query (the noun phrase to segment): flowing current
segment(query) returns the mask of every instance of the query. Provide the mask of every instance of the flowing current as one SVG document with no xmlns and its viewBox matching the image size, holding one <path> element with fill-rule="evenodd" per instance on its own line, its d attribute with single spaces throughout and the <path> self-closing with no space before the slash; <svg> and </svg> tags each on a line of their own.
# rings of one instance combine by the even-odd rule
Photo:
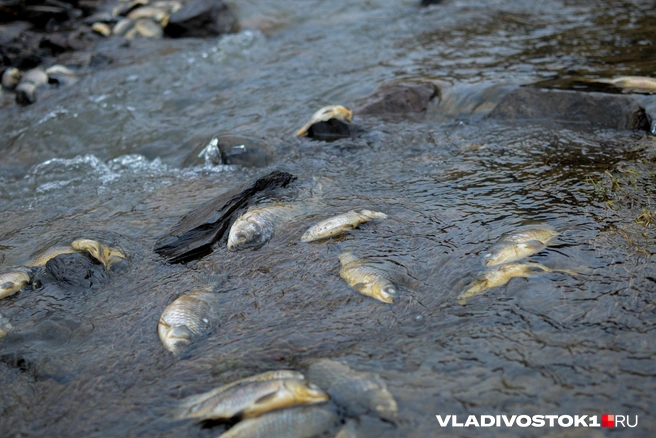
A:
<svg viewBox="0 0 656 438">
<path fill-rule="evenodd" d="M 239 33 L 206 40 L 135 40 L 128 49 L 108 40 L 98 49 L 115 60 L 102 70 L 81 70 L 76 85 L 43 91 L 35 105 L 18 107 L 11 93 L 0 94 L 0 261 L 3 272 L 44 248 L 89 236 L 121 247 L 131 258 L 127 271 L 113 273 L 107 286 L 82 291 L 53 283 L 0 300 L 0 312 L 15 329 L 0 342 L 0 426 L 1 436 L 218 436 L 225 426 L 207 427 L 173 420 L 169 412 L 177 400 L 239 378 L 274 369 L 302 369 L 310 359 L 329 358 L 347 362 L 352 369 L 379 373 L 398 403 L 398 422 L 377 422 L 362 435 L 376 437 L 482 436 L 562 436 L 564 429 L 505 428 L 469 429 L 441 428 L 434 415 L 582 415 L 623 414 L 640 417 L 630 436 L 653 437 L 656 384 L 656 279 L 654 143 L 644 132 L 562 123 L 508 122 L 485 117 L 507 92 L 518 86 L 566 76 L 654 75 L 655 10 L 651 1 L 449 1 L 420 9 L 417 1 L 231 1 L 243 27 Z M 272 170 L 284 170 L 299 177 L 281 200 L 308 207 L 308 213 L 285 222 L 266 246 L 254 251 L 228 252 L 224 244 L 197 263 L 170 266 L 152 252 L 154 242 L 196 206 Z M 329 104 L 351 105 L 384 83 L 397 80 L 430 80 L 440 85 L 441 94 L 421 116 L 353 118 L 366 131 L 356 138 L 326 143 L 292 135 L 316 109 Z M 503 233 L 541 222 L 562 230 L 556 244 L 530 258 L 551 268 L 577 270 L 578 276 L 556 272 L 515 279 L 461 305 L 457 298 L 483 269 L 482 255 Z M 220 318 L 208 335 L 198 338 L 181 359 L 165 351 L 157 335 L 157 322 L 163 310 L 180 295 L 191 291 L 203 275 L 228 274 L 220 293 Z M 340 280 L 338 254 L 345 249 L 387 264 L 400 285 L 394 305 L 359 295 Z M 302 244 L 299 237 L 310 226 L 326 217 L 363 207 L 389 215 L 333 240 Z M 242 144 L 256 155 L 237 164 L 215 165 L 200 153 L 215 137 L 238 153 Z"/>
</svg>

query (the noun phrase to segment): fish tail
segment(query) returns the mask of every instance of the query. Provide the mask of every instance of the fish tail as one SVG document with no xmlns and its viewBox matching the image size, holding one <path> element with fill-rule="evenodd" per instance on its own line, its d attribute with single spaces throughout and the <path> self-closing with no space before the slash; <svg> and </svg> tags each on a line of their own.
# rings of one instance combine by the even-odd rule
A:
<svg viewBox="0 0 656 438">
<path fill-rule="evenodd" d="M 364 209 L 366 210 L 360 210 L 360 214 L 364 215 L 372 219 L 383 219 L 388 218 L 388 215 L 384 213 Z"/>
</svg>

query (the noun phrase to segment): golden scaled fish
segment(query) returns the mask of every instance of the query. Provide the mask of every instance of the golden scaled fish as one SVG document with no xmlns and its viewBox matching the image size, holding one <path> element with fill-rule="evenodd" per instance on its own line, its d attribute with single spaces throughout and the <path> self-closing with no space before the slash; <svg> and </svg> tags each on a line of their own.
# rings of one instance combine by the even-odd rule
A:
<svg viewBox="0 0 656 438">
<path fill-rule="evenodd" d="M 478 275 L 472 285 L 457 298 L 464 300 L 485 293 L 487 290 L 502 286 L 509 282 L 513 278 L 520 277 L 527 278 L 536 274 L 558 272 L 574 275 L 579 274 L 573 270 L 559 269 L 553 269 L 538 263 L 513 263 L 503 265 L 493 269 L 485 271 Z"/>
<path fill-rule="evenodd" d="M 544 226 L 528 228 L 505 234 L 500 240 L 493 245 L 488 252 L 484 254 L 483 264 L 486 266 L 492 266 L 516 261 L 530 256 L 546 248 L 555 236 L 560 234 L 552 227 L 544 224 Z"/>
<path fill-rule="evenodd" d="M 289 379 L 304 380 L 305 376 L 300 372 L 292 370 L 272 370 L 232 382 L 207 392 L 187 397 L 180 401 L 180 411 L 182 412 L 180 418 L 186 418 L 190 410 L 204 401 L 221 393 L 235 386 L 246 383 L 282 379 Z"/>
<path fill-rule="evenodd" d="M 396 401 L 379 375 L 374 373 L 355 371 L 345 364 L 331 359 L 322 359 L 310 365 L 308 369 L 308 379 L 312 381 L 327 392 L 336 404 L 344 409 L 349 416 L 354 417 L 366 414 L 373 414 L 388 420 L 392 420 L 396 417 L 398 410 Z"/>
<path fill-rule="evenodd" d="M 309 406 L 291 408 L 269 413 L 256 418 L 248 419 L 238 423 L 220 436 L 222 438 L 308 438 L 320 435 L 335 425 L 338 420 L 338 414 L 329 408 L 318 406 Z"/>
<path fill-rule="evenodd" d="M 340 105 L 331 105 L 322 108 L 314 113 L 307 123 L 297 131 L 296 136 L 303 136 L 307 135 L 309 128 L 316 123 L 329 120 L 334 118 L 343 121 L 352 121 L 353 114 L 352 111 L 345 107 Z"/>
<path fill-rule="evenodd" d="M 340 277 L 345 280 L 348 285 L 363 295 L 369 296 L 385 303 L 392 303 L 395 295 L 397 291 L 396 287 L 388 277 L 387 272 L 376 266 L 371 262 L 361 258 L 356 257 L 351 251 L 340 253 L 339 258 L 341 266 Z"/>
<path fill-rule="evenodd" d="M 192 406 L 185 406 L 179 418 L 194 418 L 200 421 L 209 420 L 229 420 L 233 418 L 249 418 L 256 417 L 270 411 L 298 405 L 322 403 L 329 400 L 329 396 L 319 388 L 312 384 L 300 379 L 275 379 L 239 383 L 222 391 Z"/>
<path fill-rule="evenodd" d="M 0 299 L 10 296 L 19 291 L 32 282 L 32 271 L 26 269 L 0 274 Z"/>
<path fill-rule="evenodd" d="M 301 241 L 308 242 L 331 237 L 341 234 L 356 227 L 361 224 L 377 218 L 383 219 L 388 217 L 386 214 L 365 209 L 365 210 L 356 211 L 352 210 L 348 212 L 321 221 L 310 228 L 301 236 Z"/>
<path fill-rule="evenodd" d="M 168 306 L 162 314 L 158 323 L 158 334 L 165 348 L 176 355 L 192 342 L 193 337 L 209 331 L 214 314 L 214 307 L 216 304 L 216 294 L 203 290 L 196 290 L 188 294 L 181 296 Z"/>
<path fill-rule="evenodd" d="M 26 264 L 26 266 L 33 267 L 37 267 L 44 266 L 51 259 L 63 254 L 70 254 L 74 253 L 78 251 L 70 246 L 59 246 L 51 247 L 45 250 L 40 252 L 31 258 Z"/>
<path fill-rule="evenodd" d="M 628 92 L 645 93 L 651 94 L 656 93 L 656 79 L 650 77 L 632 76 L 622 76 L 610 79 L 595 79 L 591 81 L 595 82 L 611 84 Z"/>
<path fill-rule="evenodd" d="M 275 232 L 275 228 L 285 219 L 291 217 L 297 209 L 296 206 L 285 204 L 277 204 L 268 206 L 249 209 L 246 213 L 238 218 L 232 226 L 229 233 L 227 246 L 229 250 L 240 250 L 248 248 L 252 248 L 256 249 L 267 243 L 273 236 Z"/>
</svg>

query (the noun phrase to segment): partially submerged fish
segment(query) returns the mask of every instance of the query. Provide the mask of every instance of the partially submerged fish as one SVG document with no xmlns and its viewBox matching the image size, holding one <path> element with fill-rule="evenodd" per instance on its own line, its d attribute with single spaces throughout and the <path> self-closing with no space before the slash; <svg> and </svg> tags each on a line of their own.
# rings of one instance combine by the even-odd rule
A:
<svg viewBox="0 0 656 438">
<path fill-rule="evenodd" d="M 209 331 L 214 317 L 214 307 L 216 304 L 216 294 L 203 290 L 196 290 L 188 294 L 183 295 L 177 299 L 166 308 L 162 314 L 158 323 L 158 334 L 165 348 L 176 355 L 192 342 L 193 337 Z"/>
<path fill-rule="evenodd" d="M 22 78 L 15 89 L 16 94 L 15 99 L 18 104 L 24 105 L 28 105 L 36 102 L 36 89 L 39 87 L 48 83 L 48 75 L 41 69 L 36 68 L 28 71 L 23 74 Z"/>
<path fill-rule="evenodd" d="M 552 227 L 544 224 L 544 226 L 528 228 L 503 235 L 500 240 L 494 244 L 484 256 L 483 265 L 490 266 L 512 262 L 528 257 L 542 250 L 547 247 L 553 238 L 560 234 Z"/>
<path fill-rule="evenodd" d="M 204 393 L 194 395 L 186 398 L 180 401 L 180 405 L 181 411 L 180 418 L 186 418 L 189 412 L 194 409 L 195 406 L 200 404 L 204 401 L 221 393 L 235 386 L 251 382 L 257 382 L 269 380 L 284 379 L 291 379 L 304 380 L 305 376 L 300 372 L 292 370 L 273 370 L 232 382 Z"/>
<path fill-rule="evenodd" d="M 49 248 L 39 253 L 28 261 L 27 266 L 43 266 L 51 259 L 60 255 L 67 254 L 71 254 L 77 252 L 86 252 L 99 262 L 104 265 L 106 269 L 110 270 L 112 265 L 128 259 L 119 249 L 109 247 L 95 240 L 89 239 L 76 239 L 69 246 L 62 245 Z"/>
<path fill-rule="evenodd" d="M 14 294 L 22 289 L 32 282 L 32 271 L 28 269 L 21 269 L 14 271 L 0 274 L 0 299 Z"/>
<path fill-rule="evenodd" d="M 14 67 L 11 67 L 6 69 L 3 73 L 2 78 L 2 86 L 7 89 L 11 90 L 15 89 L 18 84 L 22 78 L 23 74 L 20 70 Z"/>
<path fill-rule="evenodd" d="M 365 209 L 357 212 L 353 210 L 321 221 L 310 228 L 301 236 L 301 241 L 308 242 L 335 236 L 357 227 L 360 223 L 365 223 L 373 219 L 379 218 L 383 219 L 388 217 L 386 214 Z"/>
<path fill-rule="evenodd" d="M 349 416 L 357 416 L 369 413 L 391 421 L 396 417 L 398 409 L 396 401 L 387 388 L 386 384 L 377 374 L 366 372 L 360 372 L 352 369 L 347 365 L 337 361 L 328 359 L 322 359 L 312 364 L 308 369 L 308 379 L 327 391 L 333 401 L 338 405 L 345 409 Z"/>
<path fill-rule="evenodd" d="M 314 113 L 307 123 L 297 131 L 296 136 L 306 136 L 310 127 L 318 122 L 327 121 L 334 118 L 343 121 L 345 120 L 351 122 L 353 116 L 352 111 L 345 107 L 340 105 L 331 105 L 322 108 Z"/>
<path fill-rule="evenodd" d="M 575 271 L 563 269 L 552 269 L 538 263 L 512 263 L 503 265 L 493 269 L 485 271 L 478 275 L 472 285 L 458 297 L 461 300 L 465 300 L 471 297 L 482 294 L 490 289 L 505 285 L 509 281 L 513 278 L 521 277 L 526 278 L 537 274 L 546 273 L 559 272 L 574 275 L 578 275 Z"/>
<path fill-rule="evenodd" d="M 368 260 L 356 257 L 351 251 L 345 251 L 338 256 L 341 264 L 340 277 L 346 281 L 348 285 L 360 293 L 364 295 L 372 297 L 384 303 L 393 303 L 393 298 L 397 291 L 396 287 L 388 277 L 388 273 L 384 270 L 376 266 Z"/>
<path fill-rule="evenodd" d="M 611 84 L 628 92 L 647 93 L 656 93 L 656 79 L 648 77 L 634 76 L 621 76 L 610 79 L 594 79 L 593 81 L 595 82 Z"/>
<path fill-rule="evenodd" d="M 26 266 L 34 267 L 43 266 L 51 259 L 60 255 L 65 254 L 71 254 L 79 251 L 69 245 L 65 246 L 62 245 L 48 248 L 38 253 L 29 260 L 26 264 Z"/>
<path fill-rule="evenodd" d="M 240 422 L 219 437 L 223 438 L 309 438 L 321 434 L 336 424 L 338 420 L 338 414 L 328 408 L 317 406 L 310 406 L 308 407 L 297 407 L 269 413 L 257 418 L 249 419 Z"/>
<path fill-rule="evenodd" d="M 274 235 L 276 226 L 286 218 L 291 217 L 296 210 L 296 206 L 284 204 L 276 204 L 274 205 L 250 209 L 236 220 L 230 229 L 227 246 L 229 250 L 239 250 L 247 248 L 259 248 L 269 241 Z"/>
<path fill-rule="evenodd" d="M 233 418 L 251 418 L 275 410 L 303 404 L 314 404 L 329 401 L 329 396 L 315 385 L 299 379 L 274 379 L 240 383 L 230 387 L 188 408 L 181 414 L 180 418 L 195 418 L 199 420 L 229 420 Z"/>
</svg>

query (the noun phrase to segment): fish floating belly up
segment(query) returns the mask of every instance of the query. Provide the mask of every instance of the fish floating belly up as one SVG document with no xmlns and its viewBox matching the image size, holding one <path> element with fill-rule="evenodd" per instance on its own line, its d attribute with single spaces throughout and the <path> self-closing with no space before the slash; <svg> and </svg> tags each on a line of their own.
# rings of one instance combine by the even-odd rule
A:
<svg viewBox="0 0 656 438">
<path fill-rule="evenodd" d="M 379 218 L 383 219 L 388 217 L 386 214 L 369 210 L 362 210 L 358 211 L 350 210 L 352 211 L 323 220 L 310 228 L 301 236 L 301 241 L 308 242 L 331 237 L 341 234 L 373 219 Z"/>
</svg>

